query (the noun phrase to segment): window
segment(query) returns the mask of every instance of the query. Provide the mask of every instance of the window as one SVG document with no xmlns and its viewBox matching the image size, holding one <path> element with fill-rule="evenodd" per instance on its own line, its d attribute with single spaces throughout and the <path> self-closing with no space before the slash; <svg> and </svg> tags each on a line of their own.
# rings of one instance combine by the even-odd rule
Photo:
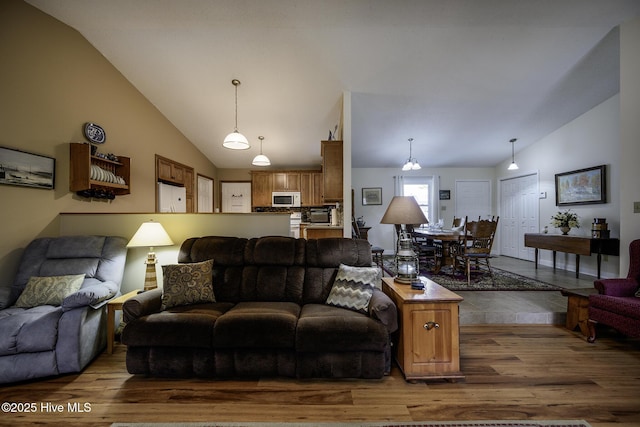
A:
<svg viewBox="0 0 640 427">
<path fill-rule="evenodd" d="M 430 192 L 429 178 L 420 178 L 416 177 L 411 179 L 405 178 L 403 186 L 403 194 L 406 196 L 413 196 L 420 206 L 422 211 L 430 222 L 434 215 L 431 215 Z"/>
</svg>

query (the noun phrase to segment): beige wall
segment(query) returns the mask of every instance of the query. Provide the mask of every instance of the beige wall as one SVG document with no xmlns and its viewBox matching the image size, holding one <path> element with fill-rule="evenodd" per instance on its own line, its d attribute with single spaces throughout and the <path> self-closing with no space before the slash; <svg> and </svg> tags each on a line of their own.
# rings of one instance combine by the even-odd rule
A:
<svg viewBox="0 0 640 427">
<path fill-rule="evenodd" d="M 55 191 L 0 185 L 0 224 L 2 235 L 0 242 L 0 287 L 12 280 L 16 264 L 25 245 L 37 236 L 58 234 L 60 212 L 151 212 L 155 210 L 154 157 L 156 153 L 194 167 L 195 172 L 216 178 L 216 167 L 208 160 L 90 44 L 75 30 L 19 0 L 3 0 L 0 4 L 0 114 L 0 145 L 56 158 Z M 84 122 L 94 122 L 105 128 L 107 139 L 100 151 L 131 157 L 131 194 L 118 197 L 112 202 L 83 199 L 69 192 L 69 142 L 84 141 L 83 126 Z"/>
<path fill-rule="evenodd" d="M 162 286 L 162 273 L 160 265 L 176 263 L 179 249 L 182 242 L 188 238 L 214 235 L 250 238 L 268 235 L 289 236 L 290 227 L 288 214 L 269 213 L 189 214 L 154 213 L 148 214 L 112 214 L 77 213 L 73 214 L 61 214 L 59 220 L 59 235 L 74 235 L 95 234 L 131 237 L 142 223 L 150 220 L 161 223 L 175 244 L 171 246 L 154 248 L 158 261 L 156 269 L 159 286 Z M 129 248 L 122 286 L 123 293 L 142 288 L 144 283 L 145 261 L 149 248 Z"/>
</svg>

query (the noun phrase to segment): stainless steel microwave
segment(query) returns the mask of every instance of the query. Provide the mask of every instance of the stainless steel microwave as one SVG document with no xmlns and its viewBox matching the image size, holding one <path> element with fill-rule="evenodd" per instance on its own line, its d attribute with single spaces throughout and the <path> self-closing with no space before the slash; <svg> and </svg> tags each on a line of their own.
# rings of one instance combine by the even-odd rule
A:
<svg viewBox="0 0 640 427">
<path fill-rule="evenodd" d="M 272 192 L 272 207 L 301 207 L 301 199 L 300 192 Z"/>
</svg>

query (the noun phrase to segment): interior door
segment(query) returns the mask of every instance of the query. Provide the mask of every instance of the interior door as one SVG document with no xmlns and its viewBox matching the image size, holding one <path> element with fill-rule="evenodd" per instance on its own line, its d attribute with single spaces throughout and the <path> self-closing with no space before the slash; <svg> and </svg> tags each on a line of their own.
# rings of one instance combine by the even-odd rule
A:
<svg viewBox="0 0 640 427">
<path fill-rule="evenodd" d="M 456 180 L 455 185 L 455 216 L 463 218 L 466 216 L 471 220 L 475 220 L 479 217 L 485 219 L 491 216 L 492 211 L 491 202 L 491 182 L 488 180 Z"/>
<path fill-rule="evenodd" d="M 222 212 L 251 212 L 251 182 L 221 182 L 221 204 Z"/>
<path fill-rule="evenodd" d="M 539 207 L 538 178 L 537 174 L 523 176 L 509 179 L 500 180 L 500 223 L 501 245 L 501 255 L 504 255 L 527 260 L 534 261 L 534 249 L 524 247 L 524 233 L 538 233 L 539 223 L 538 217 Z"/>
</svg>

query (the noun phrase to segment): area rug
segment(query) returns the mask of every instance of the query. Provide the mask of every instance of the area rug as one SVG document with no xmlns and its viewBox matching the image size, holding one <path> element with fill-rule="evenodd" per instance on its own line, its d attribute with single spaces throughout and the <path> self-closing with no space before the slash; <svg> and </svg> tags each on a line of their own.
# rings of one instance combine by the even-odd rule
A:
<svg viewBox="0 0 640 427">
<path fill-rule="evenodd" d="M 402 422 L 396 423 L 392 422 L 368 423 L 264 423 L 260 422 L 254 423 L 250 422 L 246 423 L 239 422 L 235 423 L 218 423 L 214 422 L 210 423 L 115 423 L 110 426 L 115 427 L 591 427 L 590 424 L 583 420 L 549 420 L 513 421 L 486 421 L 468 421 L 440 422 L 436 421 L 416 422 Z"/>
<path fill-rule="evenodd" d="M 452 291 L 557 291 L 562 289 L 562 288 L 537 280 L 523 276 L 504 270 L 498 268 L 492 267 L 493 275 L 493 281 L 488 273 L 484 271 L 477 273 L 472 273 L 471 284 L 468 284 L 466 275 L 460 270 L 453 273 L 451 267 L 445 267 L 437 274 L 421 269 L 421 275 Z M 393 256 L 385 255 L 383 258 L 383 267 L 386 273 L 391 276 L 395 276 L 395 265 Z"/>
</svg>

